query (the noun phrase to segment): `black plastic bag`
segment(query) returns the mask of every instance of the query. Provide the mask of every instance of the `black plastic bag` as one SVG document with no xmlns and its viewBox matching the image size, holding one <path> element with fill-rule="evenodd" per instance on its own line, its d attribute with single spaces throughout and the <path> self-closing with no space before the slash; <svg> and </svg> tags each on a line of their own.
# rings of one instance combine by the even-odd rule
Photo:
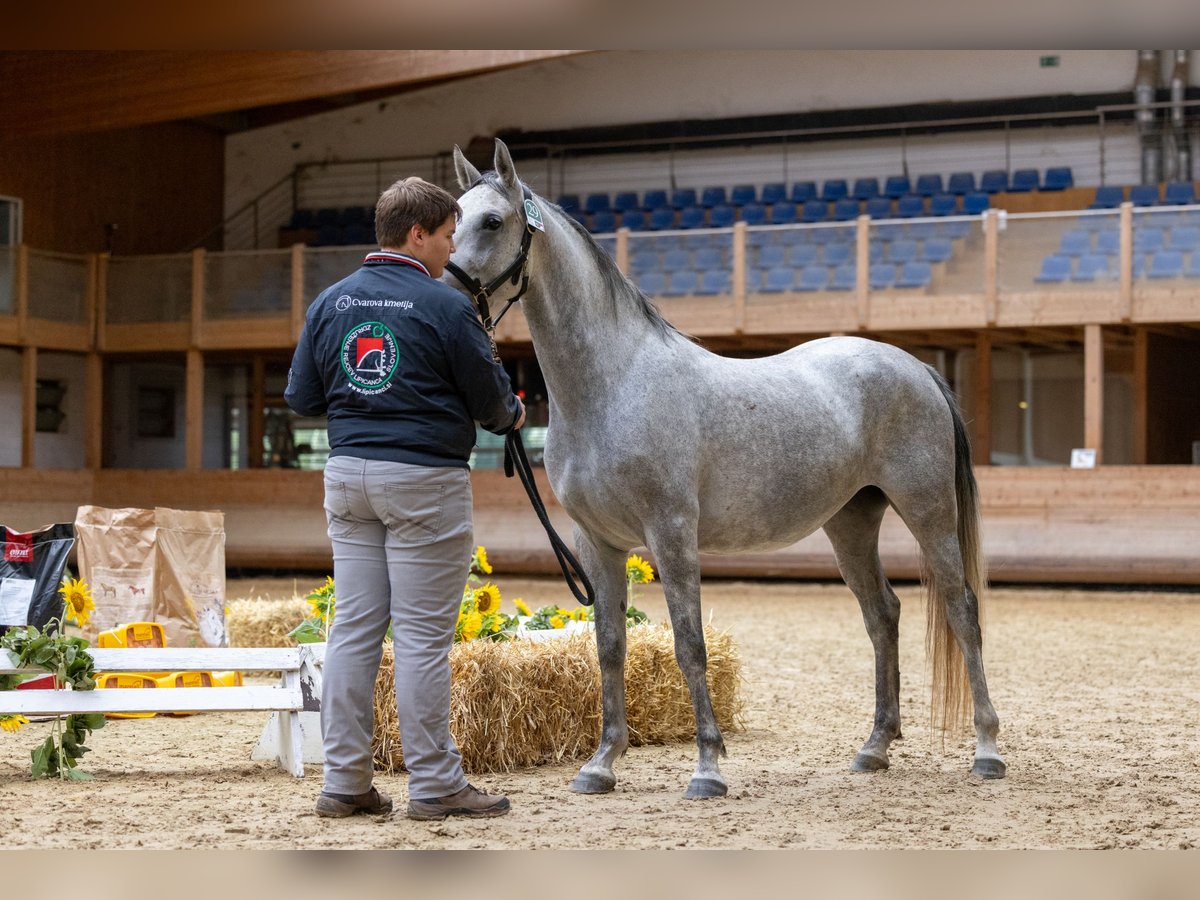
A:
<svg viewBox="0 0 1200 900">
<path fill-rule="evenodd" d="M 63 618 L 64 600 L 58 592 L 75 538 L 73 524 L 52 524 L 35 532 L 21 533 L 0 525 L 4 541 L 3 557 L 0 561 L 0 634 L 15 626 L 34 625 L 43 629 L 52 618 Z"/>
</svg>

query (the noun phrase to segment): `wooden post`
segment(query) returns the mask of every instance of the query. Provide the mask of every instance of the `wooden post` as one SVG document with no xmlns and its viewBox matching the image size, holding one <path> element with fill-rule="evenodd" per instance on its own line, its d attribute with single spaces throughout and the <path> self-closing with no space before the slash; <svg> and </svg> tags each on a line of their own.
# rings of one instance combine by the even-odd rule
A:
<svg viewBox="0 0 1200 900">
<path fill-rule="evenodd" d="M 206 253 L 205 248 L 196 248 L 192 253 L 191 337 L 189 343 L 193 347 L 200 346 L 202 335 L 202 327 L 204 316 L 205 275 Z"/>
<path fill-rule="evenodd" d="M 36 347 L 26 346 L 22 351 L 21 390 L 21 467 L 32 468 L 36 465 L 35 456 L 37 380 L 37 361 L 38 351 Z"/>
<path fill-rule="evenodd" d="M 85 468 L 94 470 L 103 467 L 103 429 L 104 425 L 103 404 L 103 359 L 100 353 L 94 350 L 86 356 L 85 415 L 85 431 L 84 462 Z"/>
<path fill-rule="evenodd" d="M 1119 303 L 1120 317 L 1123 322 L 1129 322 L 1132 317 L 1133 298 L 1132 285 L 1133 248 L 1132 227 L 1132 215 L 1133 203 L 1126 201 L 1120 205 L 1119 226 Z"/>
<path fill-rule="evenodd" d="M 1148 377 L 1149 355 L 1149 333 L 1145 327 L 1139 326 L 1134 329 L 1133 387 L 1133 420 L 1132 461 L 1134 465 L 1146 465 L 1148 461 Z"/>
<path fill-rule="evenodd" d="M 28 247 L 22 244 L 17 247 L 16 257 L 15 286 L 16 290 L 15 307 L 17 318 L 17 332 L 18 340 L 24 342 L 27 332 L 27 320 L 29 315 L 28 302 Z"/>
<path fill-rule="evenodd" d="M 870 306 L 869 287 L 869 217 L 861 214 L 856 221 L 856 284 L 857 306 L 857 325 L 860 332 L 868 328 Z"/>
<path fill-rule="evenodd" d="M 1096 324 L 1084 325 L 1085 384 L 1084 415 L 1084 447 L 1095 449 L 1097 465 L 1102 461 L 1103 429 L 1103 341 L 1101 325 Z"/>
<path fill-rule="evenodd" d="M 743 334 L 745 324 L 747 224 L 743 221 L 736 221 L 733 227 L 733 251 L 731 280 L 733 309 L 733 329 L 736 334 Z"/>
<path fill-rule="evenodd" d="M 629 239 L 630 229 L 626 227 L 617 228 L 616 235 L 615 260 L 617 266 L 622 273 L 628 274 L 630 265 L 629 260 Z"/>
<path fill-rule="evenodd" d="M 199 471 L 202 467 L 203 433 L 204 367 L 204 357 L 201 351 L 193 347 L 188 350 L 186 359 L 185 448 L 185 468 L 190 471 Z"/>
<path fill-rule="evenodd" d="M 989 209 L 984 216 L 984 256 L 985 316 L 988 327 L 994 327 L 997 321 L 998 309 L 998 250 L 999 210 Z M 990 382 L 990 358 L 989 360 L 989 384 Z"/>
<path fill-rule="evenodd" d="M 293 341 L 298 341 L 303 327 L 306 310 L 305 302 L 304 275 L 305 259 L 304 252 L 305 246 L 300 243 L 292 244 L 291 251 L 291 327 Z"/>
<path fill-rule="evenodd" d="M 263 460 L 263 447 L 265 427 L 265 360 L 259 353 L 253 357 L 251 391 L 249 401 L 247 432 L 247 456 L 249 468 L 261 468 Z"/>
<path fill-rule="evenodd" d="M 94 332 L 94 345 L 97 350 L 107 350 L 106 326 L 107 314 L 107 288 L 109 261 L 110 256 L 106 253 L 96 255 L 94 287 L 94 295 L 93 314 L 95 323 Z"/>
<path fill-rule="evenodd" d="M 975 412 L 972 430 L 972 442 L 974 461 L 976 465 L 990 465 L 991 448 L 990 405 L 992 374 L 992 361 L 991 357 L 992 343 L 991 335 L 980 331 L 976 336 L 976 357 L 974 390 L 975 402 Z"/>
</svg>

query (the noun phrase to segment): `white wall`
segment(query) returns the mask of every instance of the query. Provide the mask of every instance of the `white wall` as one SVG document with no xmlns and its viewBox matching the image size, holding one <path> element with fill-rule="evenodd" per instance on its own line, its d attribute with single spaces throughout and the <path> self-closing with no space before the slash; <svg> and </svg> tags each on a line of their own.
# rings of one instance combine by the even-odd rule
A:
<svg viewBox="0 0 1200 900">
<path fill-rule="evenodd" d="M 756 51 L 604 52 L 546 62 L 440 85 L 311 117 L 230 136 L 226 143 L 226 210 L 231 213 L 292 170 L 297 163 L 443 153 L 476 137 L 508 129 L 541 130 L 693 118 L 702 119 L 749 115 L 1062 94 L 1129 91 L 1131 102 L 1136 51 L 1054 50 L 1062 62 L 1058 68 L 1040 68 L 1041 50 L 912 51 Z M 950 169 L 931 158 L 929 165 L 939 172 Z M 1193 81 L 1200 66 L 1193 54 Z"/>
<path fill-rule="evenodd" d="M 186 406 L 184 363 L 117 363 L 110 366 L 106 392 L 106 438 L 111 468 L 184 469 L 186 462 L 185 442 Z M 140 386 L 172 389 L 175 396 L 175 430 L 173 438 L 139 438 L 137 434 L 137 394 Z"/>
<path fill-rule="evenodd" d="M 65 414 L 57 433 L 37 432 L 35 436 L 34 460 L 37 468 L 54 468 L 77 469 L 85 466 L 86 421 L 86 359 L 83 355 L 39 352 L 37 377 L 61 381 L 66 390 L 60 408 Z"/>
</svg>

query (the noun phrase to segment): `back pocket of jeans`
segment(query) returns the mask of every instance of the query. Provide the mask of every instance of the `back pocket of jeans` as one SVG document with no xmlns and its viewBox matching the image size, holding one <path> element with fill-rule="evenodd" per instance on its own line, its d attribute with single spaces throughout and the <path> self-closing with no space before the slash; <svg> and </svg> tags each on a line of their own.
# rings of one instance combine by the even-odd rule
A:
<svg viewBox="0 0 1200 900">
<path fill-rule="evenodd" d="M 439 536 L 443 512 L 445 487 L 441 485 L 410 485 L 387 482 L 384 486 L 388 509 L 387 514 L 389 518 L 386 524 L 391 532 L 402 544 L 415 545 L 430 543 L 436 540 Z"/>
</svg>

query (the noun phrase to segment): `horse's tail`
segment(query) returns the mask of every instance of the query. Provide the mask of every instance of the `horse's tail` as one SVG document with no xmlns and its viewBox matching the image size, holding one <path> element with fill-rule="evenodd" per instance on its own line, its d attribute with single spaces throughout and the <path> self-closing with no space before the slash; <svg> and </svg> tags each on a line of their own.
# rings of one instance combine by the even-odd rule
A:
<svg viewBox="0 0 1200 900">
<path fill-rule="evenodd" d="M 931 722 L 945 734 L 946 730 L 959 727 L 970 721 L 971 700 L 965 663 L 949 622 L 944 602 L 947 593 L 940 590 L 934 573 L 927 569 L 922 573 L 927 591 L 927 619 L 926 648 L 932 667 Z M 981 545 L 979 500 L 968 433 L 955 397 L 949 385 L 937 371 L 930 368 L 931 373 L 950 409 L 954 430 L 955 487 L 957 506 L 957 533 L 965 582 L 977 601 L 977 616 L 982 612 L 983 592 L 986 582 L 986 563 Z"/>
</svg>

